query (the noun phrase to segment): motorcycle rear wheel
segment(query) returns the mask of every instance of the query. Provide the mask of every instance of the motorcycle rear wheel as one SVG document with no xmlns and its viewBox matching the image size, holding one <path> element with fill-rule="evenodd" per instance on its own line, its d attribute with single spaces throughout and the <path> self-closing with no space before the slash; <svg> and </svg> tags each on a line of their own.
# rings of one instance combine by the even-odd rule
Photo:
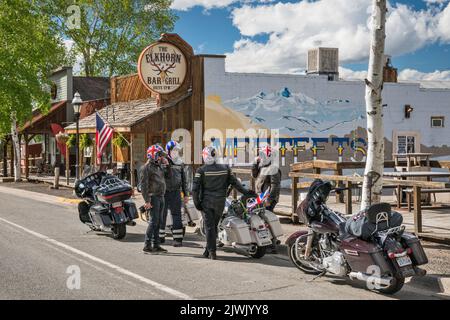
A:
<svg viewBox="0 0 450 320">
<path fill-rule="evenodd" d="M 259 259 L 263 257 L 265 255 L 266 251 L 266 247 L 257 247 L 256 251 L 252 254 L 249 255 L 253 258 Z"/>
<path fill-rule="evenodd" d="M 403 286 L 406 278 L 400 275 L 394 275 L 393 278 L 392 282 L 388 287 L 377 289 L 378 292 L 385 294 L 394 294 L 402 289 Z"/>
<path fill-rule="evenodd" d="M 297 244 L 300 250 L 296 255 L 295 250 L 296 250 L 295 243 L 289 245 L 288 250 L 288 254 L 291 261 L 296 267 L 302 271 L 307 274 L 317 275 L 321 273 L 322 272 L 310 267 L 308 261 L 304 259 L 298 258 L 299 255 L 304 255 L 306 243 L 306 238 L 305 236 L 305 241 L 301 241 Z"/>
<path fill-rule="evenodd" d="M 112 229 L 113 238 L 118 240 L 123 239 L 126 235 L 126 224 L 124 223 L 120 224 L 118 224 L 113 226 Z"/>
</svg>

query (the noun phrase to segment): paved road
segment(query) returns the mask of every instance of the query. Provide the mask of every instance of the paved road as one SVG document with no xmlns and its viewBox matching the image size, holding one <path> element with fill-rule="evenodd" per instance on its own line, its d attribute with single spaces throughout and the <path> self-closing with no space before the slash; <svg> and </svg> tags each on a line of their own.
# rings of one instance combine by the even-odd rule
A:
<svg viewBox="0 0 450 320">
<path fill-rule="evenodd" d="M 212 261 L 199 257 L 203 251 L 202 244 L 196 235 L 188 234 L 183 248 L 167 246 L 169 253 L 165 255 L 149 255 L 142 253 L 145 224 L 129 227 L 127 237 L 121 241 L 113 240 L 110 236 L 88 232 L 88 228 L 79 222 L 74 204 L 58 202 L 58 198 L 50 196 L 0 187 L 0 299 L 430 299 L 429 295 L 406 285 L 403 291 L 393 296 L 385 296 L 365 290 L 362 285 L 335 278 L 325 277 L 312 281 L 312 276 L 303 274 L 292 266 L 284 257 L 277 255 L 267 255 L 258 261 L 230 252 L 219 251 L 219 260 Z M 68 289 L 67 283 L 72 274 L 67 273 L 69 267 L 80 269 L 80 289 Z"/>
</svg>

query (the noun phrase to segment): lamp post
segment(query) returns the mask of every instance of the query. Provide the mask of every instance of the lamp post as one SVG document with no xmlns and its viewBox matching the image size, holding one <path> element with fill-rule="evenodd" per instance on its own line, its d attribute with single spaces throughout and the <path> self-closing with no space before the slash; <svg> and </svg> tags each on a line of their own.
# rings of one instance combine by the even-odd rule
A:
<svg viewBox="0 0 450 320">
<path fill-rule="evenodd" d="M 76 163 L 75 167 L 76 171 L 76 180 L 80 179 L 79 178 L 79 127 L 80 109 L 83 101 L 82 100 L 79 93 L 77 92 L 76 92 L 72 101 L 72 103 L 74 110 L 74 116 L 76 124 Z"/>
</svg>

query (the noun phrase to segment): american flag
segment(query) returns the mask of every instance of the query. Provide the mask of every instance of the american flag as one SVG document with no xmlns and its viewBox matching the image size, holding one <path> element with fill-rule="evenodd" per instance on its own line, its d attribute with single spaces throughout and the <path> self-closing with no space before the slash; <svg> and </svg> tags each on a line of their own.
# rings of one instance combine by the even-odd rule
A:
<svg viewBox="0 0 450 320">
<path fill-rule="evenodd" d="M 105 148 L 112 137 L 114 132 L 112 128 L 106 123 L 103 120 L 99 115 L 100 114 L 96 113 L 96 138 L 97 158 L 99 163 L 101 158 L 101 157 Z"/>
</svg>

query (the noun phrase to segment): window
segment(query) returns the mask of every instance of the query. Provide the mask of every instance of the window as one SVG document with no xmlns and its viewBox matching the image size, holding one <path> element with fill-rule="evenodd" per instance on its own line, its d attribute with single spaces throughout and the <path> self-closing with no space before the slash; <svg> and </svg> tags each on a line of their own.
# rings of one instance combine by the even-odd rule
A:
<svg viewBox="0 0 450 320">
<path fill-rule="evenodd" d="M 413 136 L 400 135 L 398 136 L 397 145 L 397 153 L 415 153 L 415 137 Z"/>
<path fill-rule="evenodd" d="M 434 128 L 443 128 L 444 126 L 444 119 L 446 119 L 442 116 L 438 116 L 436 117 L 431 117 L 431 127 Z"/>
</svg>

